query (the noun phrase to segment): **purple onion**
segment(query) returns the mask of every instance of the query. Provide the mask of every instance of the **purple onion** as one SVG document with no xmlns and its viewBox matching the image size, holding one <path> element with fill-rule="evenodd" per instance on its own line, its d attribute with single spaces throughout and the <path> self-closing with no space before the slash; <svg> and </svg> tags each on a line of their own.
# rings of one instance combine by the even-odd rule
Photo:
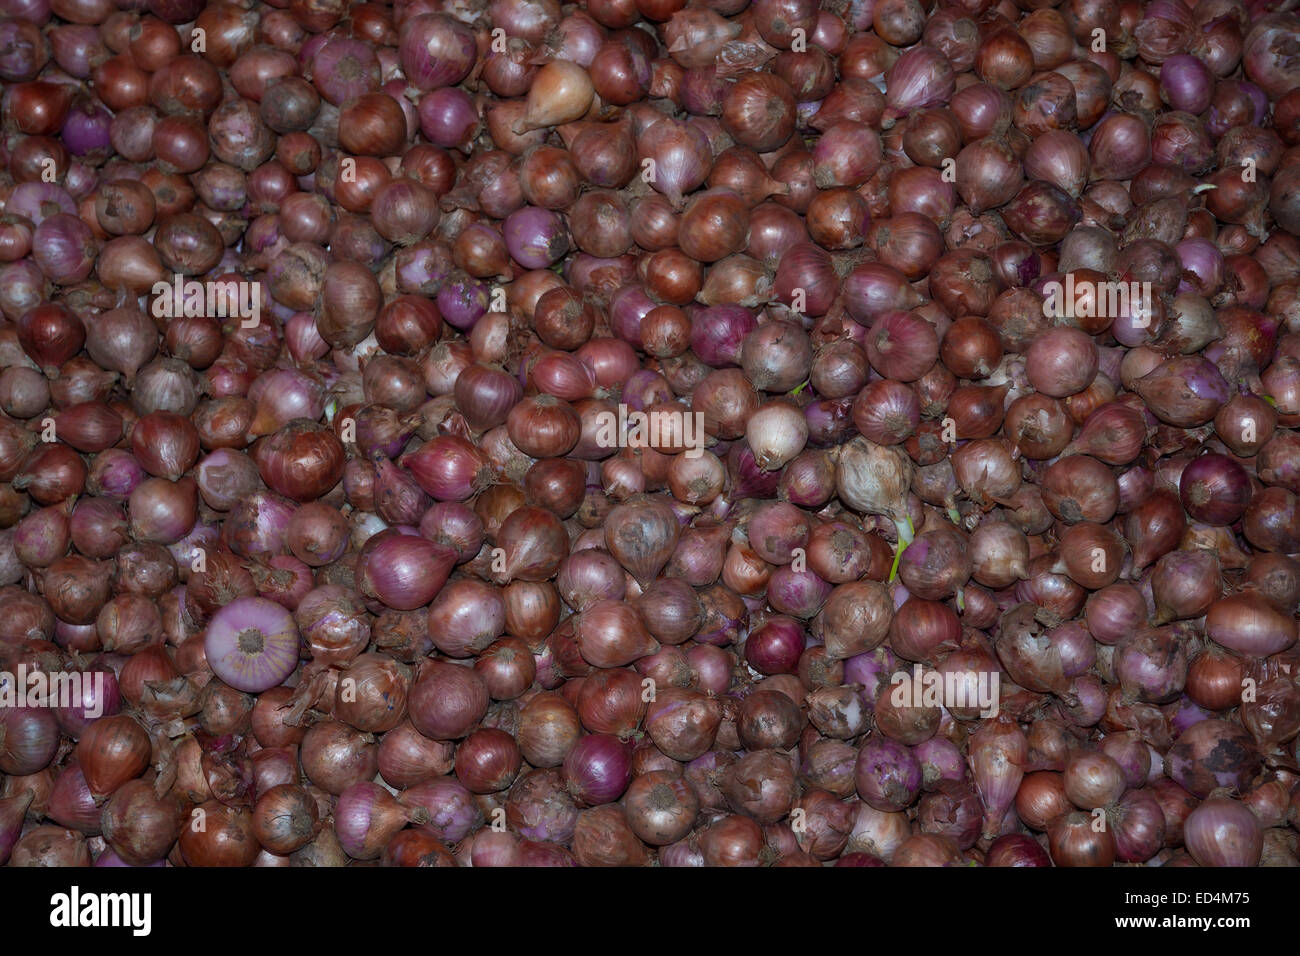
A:
<svg viewBox="0 0 1300 956">
<path fill-rule="evenodd" d="M 898 812 L 907 808 L 916 798 L 921 789 L 924 775 L 921 765 L 909 747 L 877 733 L 865 741 L 860 749 L 855 772 L 858 792 L 863 801 L 875 809 L 887 812 Z"/>
<path fill-rule="evenodd" d="M 400 29 L 398 52 L 402 68 L 407 78 L 417 89 L 426 91 L 457 84 L 469 74 L 475 63 L 477 55 L 477 45 L 474 33 L 468 27 L 449 16 L 441 14 L 422 14 L 409 18 Z"/>
<path fill-rule="evenodd" d="M 1003 835 L 993 842 L 986 855 L 986 866 L 997 867 L 1051 867 L 1052 862 L 1046 850 L 1028 834 L 1013 833 Z"/>
<path fill-rule="evenodd" d="M 546 269 L 563 257 L 570 247 L 564 219 L 558 212 L 533 206 L 525 206 L 507 215 L 503 225 L 503 233 L 509 253 L 516 262 L 528 269 Z"/>
<path fill-rule="evenodd" d="M 748 445 L 739 441 L 730 447 L 726 461 L 730 485 L 730 496 L 733 501 L 745 498 L 774 498 L 779 487 L 781 470 L 764 471 L 759 467 L 756 458 Z"/>
<path fill-rule="evenodd" d="M 345 788 L 339 795 L 333 813 L 335 833 L 343 850 L 354 859 L 373 859 L 380 855 L 387 839 L 405 826 L 407 809 L 400 807 L 390 792 L 373 781 L 359 781 Z"/>
<path fill-rule="evenodd" d="M 1121 380 L 1121 364 L 1128 350 L 1111 346 L 1100 346 L 1097 350 L 1098 354 L 1099 372 L 1104 375 L 1113 382 Z"/>
<path fill-rule="evenodd" d="M 455 551 L 457 564 L 468 561 L 479 553 L 483 543 L 485 534 L 483 522 L 470 506 L 462 502 L 437 502 L 426 511 L 419 524 L 420 534 Z"/>
<path fill-rule="evenodd" d="M 800 622 L 789 616 L 776 615 L 769 618 L 751 632 L 745 642 L 745 659 L 750 666 L 761 673 L 768 675 L 795 672 L 801 655 L 808 644 L 808 636 Z"/>
<path fill-rule="evenodd" d="M 578 741 L 565 757 L 563 767 L 566 784 L 571 794 L 589 806 L 594 806 L 613 802 L 621 796 L 631 782 L 631 746 L 610 734 L 589 734 Z"/>
<path fill-rule="evenodd" d="M 689 114 L 704 116 L 721 114 L 723 100 L 729 87 L 728 81 L 721 76 L 715 64 L 703 67 L 693 67 L 685 71 L 681 81 L 679 92 L 682 106 Z"/>
<path fill-rule="evenodd" d="M 1215 77 L 1202 60 L 1189 54 L 1178 54 L 1168 58 L 1161 64 L 1159 77 L 1161 92 L 1172 109 L 1199 115 L 1209 107 L 1215 84 Z"/>
<path fill-rule="evenodd" d="M 709 171 L 709 162 L 712 152 L 708 136 L 696 124 L 668 117 L 655 122 L 637 136 L 636 144 L 638 155 L 655 159 L 657 175 L 651 185 L 654 189 L 668 198 L 675 205 L 680 205 L 684 196 L 704 183 Z"/>
<path fill-rule="evenodd" d="M 17 777 L 36 773 L 50 763 L 59 748 L 59 731 L 54 714 L 46 705 L 33 703 L 0 708 L 0 736 L 5 739 L 4 771 Z M 9 685 L 5 690 L 5 696 L 14 700 L 19 689 L 16 674 L 2 674 L 0 680 Z"/>
<path fill-rule="evenodd" d="M 1082 727 L 1091 727 L 1096 725 L 1106 713 L 1109 696 L 1107 687 L 1094 674 L 1084 674 L 1074 680 L 1070 688 L 1077 701 L 1075 705 L 1064 709 L 1067 716 L 1076 725 Z"/>
<path fill-rule="evenodd" d="M 563 778 L 557 770 L 539 769 L 523 775 L 511 790 L 512 809 L 518 809 L 518 823 L 512 827 L 525 839 L 554 844 L 569 844 L 580 812 L 564 790 Z"/>
<path fill-rule="evenodd" d="M 745 629 L 745 615 L 739 618 L 714 619 L 714 626 L 707 631 L 700 630 L 694 638 L 700 644 L 710 644 L 722 648 L 730 644 L 735 644 Z"/>
<path fill-rule="evenodd" d="M 380 64 L 371 45 L 359 39 L 325 35 L 328 37 L 311 58 L 311 72 L 315 85 L 323 99 L 335 106 L 341 106 L 350 99 L 377 90 L 382 79 Z M 304 44 L 304 52 L 311 48 Z"/>
<path fill-rule="evenodd" d="M 0 15 L 11 17 L 15 19 L 29 21 L 38 25 L 43 25 L 52 17 L 52 0 L 6 0 L 0 7 Z"/>
<path fill-rule="evenodd" d="M 436 303 L 444 320 L 454 327 L 463 331 L 470 330 L 487 311 L 490 300 L 491 290 L 488 284 L 461 273 L 444 283 L 437 294 Z"/>
<path fill-rule="evenodd" d="M 0 81 L 16 83 L 30 81 L 38 75 L 49 58 L 40 41 L 40 31 L 32 24 L 5 16 L 0 22 Z"/>
<path fill-rule="evenodd" d="M 70 539 L 70 522 L 65 506 L 53 505 L 41 508 L 21 518 L 14 527 L 13 545 L 19 555 L 34 567 L 47 567 L 66 552 Z"/>
<path fill-rule="evenodd" d="M 247 455 L 235 449 L 217 448 L 202 458 L 196 467 L 195 476 L 203 500 L 211 507 L 220 510 L 229 510 L 239 505 L 247 491 L 257 487 L 259 481 L 256 467 Z M 240 476 L 241 480 L 231 480 L 235 476 Z"/>
<path fill-rule="evenodd" d="M 371 628 L 362 608 L 359 595 L 337 584 L 321 584 L 303 596 L 295 612 L 295 619 L 303 639 L 310 647 L 355 648 L 358 652 L 370 642 Z"/>
<path fill-rule="evenodd" d="M 810 619 L 818 613 L 834 587 L 810 570 L 795 571 L 791 565 L 783 565 L 773 572 L 767 587 L 767 598 L 772 607 L 781 614 L 788 614 L 801 619 Z"/>
<path fill-rule="evenodd" d="M 1118 512 L 1122 514 L 1126 514 L 1134 509 L 1151 494 L 1154 489 L 1154 474 L 1149 470 L 1139 465 L 1130 467 L 1118 478 L 1119 492 L 1120 498 Z"/>
<path fill-rule="evenodd" d="M 257 416 L 252 424 L 253 434 L 270 434 L 297 418 L 319 419 L 325 410 L 325 391 L 319 382 L 298 369 L 274 369 L 259 377 L 249 392 L 248 397 L 257 404 Z"/>
<path fill-rule="evenodd" d="M 617 286 L 633 280 L 636 276 L 636 259 L 629 254 L 614 258 L 604 258 L 593 256 L 584 252 L 579 252 L 568 259 L 564 266 L 564 274 L 568 282 L 576 288 L 582 290 Z"/>
<path fill-rule="evenodd" d="M 0 313 L 14 322 L 32 308 L 48 299 L 48 282 L 32 259 L 28 257 L 0 266 Z"/>
<path fill-rule="evenodd" d="M 1224 454 L 1210 453 L 1194 459 L 1184 468 L 1179 480 L 1179 494 L 1184 507 L 1195 521 L 1218 526 L 1229 526 L 1240 518 L 1248 506 L 1253 496 L 1250 473 L 1234 458 Z"/>
<path fill-rule="evenodd" d="M 122 701 L 116 673 L 107 666 L 96 663 L 81 673 L 80 692 L 75 701 L 56 708 L 55 715 L 62 731 L 77 739 L 91 723 L 103 716 L 113 716 L 121 711 Z"/>
<path fill-rule="evenodd" d="M 223 526 L 223 534 L 230 549 L 242 557 L 267 556 L 283 553 L 287 550 L 287 532 L 289 520 L 296 508 L 292 502 L 271 492 L 258 490 L 236 505 L 231 511 Z"/>
<path fill-rule="evenodd" d="M 645 368 L 639 368 L 629 376 L 621 391 L 621 400 L 630 410 L 643 411 L 657 403 L 672 402 L 675 398 L 668 384 L 658 372 Z"/>
<path fill-rule="evenodd" d="M 447 253 L 445 244 L 425 241 L 397 249 L 394 260 L 398 291 L 408 294 L 436 295 L 452 275 L 453 266 Z"/>
<path fill-rule="evenodd" d="M 463 839 L 482 824 L 483 817 L 473 794 L 453 776 L 444 776 L 410 787 L 399 796 L 399 802 L 409 808 L 421 808 L 428 814 L 428 821 L 420 825 L 428 832 L 446 843 L 456 843 Z"/>
<path fill-rule="evenodd" d="M 901 55 L 886 72 L 886 99 L 889 117 L 903 117 L 915 110 L 948 102 L 954 88 L 954 71 L 947 57 L 928 45 L 916 45 Z"/>
<path fill-rule="evenodd" d="M 1263 827 L 1254 813 L 1245 804 L 1224 795 L 1215 794 L 1194 809 L 1184 822 L 1184 839 L 1188 852 L 1199 865 L 1206 867 L 1251 867 L 1259 865 L 1264 847 Z"/>
<path fill-rule="evenodd" d="M 1211 296 L 1223 283 L 1225 266 L 1223 254 L 1210 239 L 1195 237 L 1180 241 L 1175 248 L 1182 265 L 1182 274 L 1177 291 L 1184 292 L 1191 291 L 1203 296 Z"/>
<path fill-rule="evenodd" d="M 1244 789 L 1259 768 L 1260 758 L 1250 734 L 1239 725 L 1215 717 L 1193 723 L 1177 739 L 1166 755 L 1166 773 L 1183 788 L 1203 799 L 1217 788 Z"/>
<path fill-rule="evenodd" d="M 556 579 L 556 586 L 565 603 L 579 613 L 601 600 L 622 600 L 626 592 L 626 574 L 611 554 L 603 548 L 589 548 L 571 553 L 561 564 Z"/>
<path fill-rule="evenodd" d="M 70 75 L 83 80 L 89 79 L 95 64 L 101 57 L 106 59 L 109 55 L 97 26 L 82 24 L 62 24 L 51 29 L 48 34 L 54 59 L 58 66 Z"/>
<path fill-rule="evenodd" d="M 617 337 L 637 347 L 642 346 L 641 324 L 647 314 L 657 306 L 639 283 L 632 282 L 622 286 L 610 296 L 608 311 L 610 328 Z"/>
<path fill-rule="evenodd" d="M 71 154 L 78 157 L 89 156 L 100 157 L 105 156 L 110 148 L 109 133 L 112 117 L 106 109 L 94 101 L 87 99 L 74 104 L 70 110 L 60 133 L 61 140 Z"/>
<path fill-rule="evenodd" d="M 1124 773 L 1125 782 L 1128 787 L 1142 787 L 1150 777 L 1151 760 L 1149 747 L 1136 732 L 1128 732 L 1111 734 L 1103 739 L 1101 747 L 1102 751 L 1114 759 Z"/>
<path fill-rule="evenodd" d="M 862 685 L 858 695 L 868 707 L 874 707 L 881 691 L 889 686 L 893 675 L 898 669 L 899 660 L 890 649 L 882 645 L 868 652 L 846 659 L 844 663 L 844 683 Z"/>
<path fill-rule="evenodd" d="M 1172 626 L 1142 629 L 1117 643 L 1113 663 L 1114 671 L 1126 695 L 1133 699 L 1161 703 L 1172 699 L 1180 694 L 1185 683 L 1188 664 L 1186 643 Z"/>
<path fill-rule="evenodd" d="M 458 87 L 447 87 L 424 94 L 420 99 L 418 109 L 421 132 L 432 144 L 451 149 L 467 149 L 477 133 L 480 123 L 478 112 L 472 99 L 466 92 Z"/>
<path fill-rule="evenodd" d="M 300 638 L 292 613 L 278 603 L 261 597 L 241 597 L 220 608 L 209 621 L 204 641 L 205 656 L 214 674 L 232 687 L 245 692 L 260 693 L 283 682 L 297 666 Z"/>
<path fill-rule="evenodd" d="M 403 416 L 383 405 L 363 405 L 355 414 L 356 444 L 368 459 L 378 457 L 396 459 L 405 448 L 421 421 L 417 415 Z"/>
<path fill-rule="evenodd" d="M 1270 103 L 1267 94 L 1256 84 L 1246 81 L 1221 80 L 1220 86 L 1234 87 L 1239 92 L 1246 96 L 1253 108 L 1253 115 L 1249 126 L 1262 126 L 1270 111 Z M 1206 118 L 1206 130 L 1211 136 L 1220 137 L 1231 128 L 1231 120 L 1225 117 L 1217 103 L 1210 106 Z"/>
<path fill-rule="evenodd" d="M 690 337 L 691 348 L 702 361 L 715 368 L 739 365 L 744 338 L 758 325 L 752 310 L 733 304 L 722 304 L 699 310 L 693 315 Z"/>
<path fill-rule="evenodd" d="M 320 53 L 331 38 L 329 34 L 317 34 L 306 37 L 298 51 L 298 58 L 301 65 L 305 68 L 310 67 L 314 62 L 316 56 Z"/>
<path fill-rule="evenodd" d="M 821 399 L 810 403 L 804 410 L 809 432 L 809 446 L 822 447 L 843 443 L 855 433 L 852 415 L 853 398 L 832 400 Z"/>
<path fill-rule="evenodd" d="M 376 471 L 374 490 L 376 501 L 376 510 L 383 519 L 395 525 L 411 525 L 420 521 L 432 500 L 418 485 L 408 471 L 399 467 L 386 457 L 376 457 L 374 464 Z"/>
<path fill-rule="evenodd" d="M 275 256 L 286 247 L 287 241 L 280 235 L 278 215 L 263 214 L 252 221 L 244 236 L 243 245 L 246 251 L 252 253 L 262 253 Z"/>
<path fill-rule="evenodd" d="M 14 189 L 5 206 L 6 213 L 24 216 L 38 226 L 42 224 L 47 217 L 60 213 L 75 215 L 78 206 L 65 189 L 52 183 L 38 181 L 19 184 Z"/>
<path fill-rule="evenodd" d="M 1188 697 L 1184 695 L 1174 704 L 1168 718 L 1171 733 L 1180 737 L 1188 728 L 1201 721 L 1213 718 L 1214 714 L 1197 704 Z"/>
<path fill-rule="evenodd" d="M 835 466 L 833 458 L 821 450 L 804 451 L 784 467 L 780 483 L 781 498 L 798 507 L 819 508 L 835 495 Z"/>
<path fill-rule="evenodd" d="M 953 841 L 963 851 L 971 849 L 979 839 L 983 817 L 983 808 L 975 788 L 971 783 L 964 781 L 943 780 L 933 789 L 922 796 L 918 804 L 917 819 L 921 832 L 941 835 Z"/>
<path fill-rule="evenodd" d="M 965 779 L 967 771 L 966 759 L 958 746 L 946 737 L 935 736 L 913 747 L 912 751 L 922 769 L 922 788 L 927 791 L 933 790 L 942 780 L 959 781 Z"/>
<path fill-rule="evenodd" d="M 320 335 L 313 315 L 308 312 L 294 312 L 284 325 L 284 336 L 292 357 L 298 362 L 310 362 L 322 358 L 329 353 L 330 347 Z"/>
<path fill-rule="evenodd" d="M 660 867 L 685 868 L 702 868 L 707 865 L 702 851 L 699 847 L 697 841 L 691 837 L 687 838 L 662 848 L 659 852 L 659 863 Z"/>
<path fill-rule="evenodd" d="M 800 101 L 796 103 L 796 115 L 798 118 L 798 128 L 802 129 L 806 129 L 810 127 L 812 121 L 822 106 L 822 101 Z"/>
<path fill-rule="evenodd" d="M 18 557 L 14 547 L 16 528 L 11 527 L 4 529 L 0 529 L 0 588 L 20 582 L 26 572 L 26 567 Z"/>
<path fill-rule="evenodd" d="M 53 281 L 65 285 L 77 283 L 87 278 L 90 274 L 98 254 L 98 248 L 90 228 L 76 215 L 65 213 L 56 213 L 40 222 L 34 234 L 32 255 L 43 274 Z"/>
<path fill-rule="evenodd" d="M 1078 677 L 1092 669 L 1096 656 L 1096 647 L 1092 636 L 1079 621 L 1069 621 L 1047 631 L 1045 636 L 1060 657 L 1062 672 L 1066 678 Z"/>
<path fill-rule="evenodd" d="M 109 448 L 95 456 L 91 463 L 87 480 L 87 490 L 98 495 L 125 499 L 148 476 L 132 454 L 122 449 Z"/>
</svg>

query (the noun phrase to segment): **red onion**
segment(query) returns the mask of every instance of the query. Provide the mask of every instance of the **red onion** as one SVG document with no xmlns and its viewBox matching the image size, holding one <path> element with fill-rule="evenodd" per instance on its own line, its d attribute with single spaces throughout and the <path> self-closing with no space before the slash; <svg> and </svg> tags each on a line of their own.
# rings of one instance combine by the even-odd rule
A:
<svg viewBox="0 0 1300 956">
<path fill-rule="evenodd" d="M 455 561 L 455 554 L 448 548 L 424 538 L 390 531 L 371 537 L 362 548 L 357 567 L 357 585 L 363 594 L 397 610 L 411 610 L 427 604 L 441 589 Z"/>
<path fill-rule="evenodd" d="M 205 640 L 206 657 L 218 677 L 237 689 L 257 693 L 281 683 L 297 664 L 298 632 L 291 615 L 280 605 L 262 598 L 245 597 L 237 599 L 219 610 L 209 623 Z"/>
<path fill-rule="evenodd" d="M 1190 854 L 1201 866 L 1258 866 L 1263 847 L 1263 833 L 1254 816 L 1243 804 L 1223 796 L 1212 795 L 1187 816 L 1184 826 L 1184 839 Z"/>
</svg>

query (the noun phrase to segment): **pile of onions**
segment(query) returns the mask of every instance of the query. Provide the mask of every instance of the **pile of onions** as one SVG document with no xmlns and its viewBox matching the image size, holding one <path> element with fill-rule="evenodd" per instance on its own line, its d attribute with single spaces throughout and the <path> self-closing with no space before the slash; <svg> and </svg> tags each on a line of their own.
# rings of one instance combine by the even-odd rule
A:
<svg viewBox="0 0 1300 956">
<path fill-rule="evenodd" d="M 453 2 L 32 3 L 0 3 L 0 670 L 69 674 L 67 696 L 0 708 L 0 865 L 875 865 L 924 866 L 1295 865 L 1300 794 L 1300 118 L 1300 15 L 1256 0 L 872 2 Z"/>
</svg>

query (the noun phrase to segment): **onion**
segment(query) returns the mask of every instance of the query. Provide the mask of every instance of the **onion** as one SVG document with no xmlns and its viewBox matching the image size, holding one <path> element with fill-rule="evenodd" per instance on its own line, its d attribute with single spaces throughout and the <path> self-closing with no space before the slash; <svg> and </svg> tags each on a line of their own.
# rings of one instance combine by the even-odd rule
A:
<svg viewBox="0 0 1300 956">
<path fill-rule="evenodd" d="M 1263 833 L 1253 814 L 1241 803 L 1222 796 L 1210 796 L 1187 816 L 1184 826 L 1184 837 L 1188 850 L 1200 866 L 1253 866 L 1258 864 L 1263 848 Z"/>
<path fill-rule="evenodd" d="M 362 593 L 398 610 L 410 610 L 425 605 L 437 594 L 446 580 L 455 560 L 454 552 L 444 546 L 420 537 L 393 532 L 385 532 L 370 538 L 363 547 L 358 563 L 358 586 Z"/>
<path fill-rule="evenodd" d="M 1217 643 L 1240 653 L 1259 656 L 1266 656 L 1285 650 L 1295 643 L 1297 636 L 1295 617 L 1281 613 L 1256 593 L 1243 592 L 1219 599 L 1210 607 L 1206 617 L 1206 634 Z"/>
<path fill-rule="evenodd" d="M 1259 758 L 1248 734 L 1241 727 L 1213 718 L 1195 723 L 1180 736 L 1166 757 L 1166 771 L 1172 779 L 1197 796 L 1205 797 L 1220 786 L 1243 787 L 1258 765 Z M 1226 758 L 1210 764 L 1206 760 L 1206 755 L 1220 747 Z"/>
<path fill-rule="evenodd" d="M 488 693 L 483 680 L 472 669 L 444 663 L 435 663 L 421 670 L 409 693 L 408 704 L 410 719 L 418 731 L 433 739 L 457 739 L 466 735 L 485 713 L 488 705 Z"/>
<path fill-rule="evenodd" d="M 291 615 L 281 606 L 264 598 L 238 598 L 219 610 L 209 623 L 205 644 L 206 658 L 216 674 L 233 687 L 254 693 L 266 690 L 282 682 L 295 667 L 297 660 L 298 632 Z"/>
<path fill-rule="evenodd" d="M 1058 866 L 1111 866 L 1116 855 L 1114 834 L 1107 830 L 1098 831 L 1091 827 L 1092 815 L 1074 810 L 1059 817 L 1050 824 L 1048 832 L 1052 860 Z"/>
</svg>

